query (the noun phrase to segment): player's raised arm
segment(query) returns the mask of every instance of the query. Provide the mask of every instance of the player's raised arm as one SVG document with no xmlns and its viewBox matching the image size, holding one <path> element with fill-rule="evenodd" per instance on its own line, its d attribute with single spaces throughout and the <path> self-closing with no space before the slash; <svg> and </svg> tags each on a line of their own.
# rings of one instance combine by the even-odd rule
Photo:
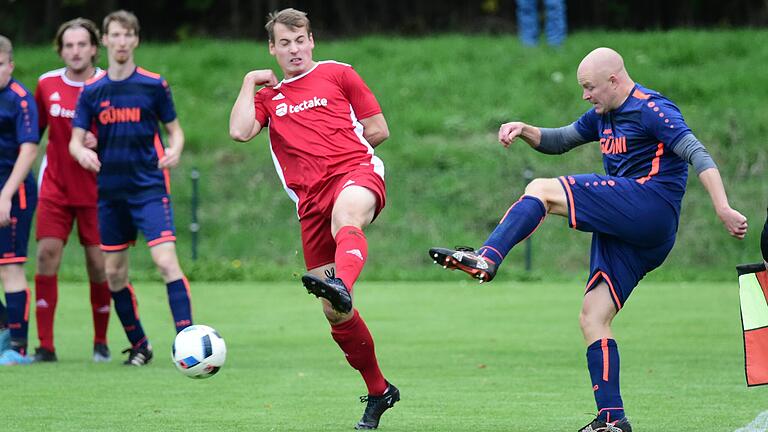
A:
<svg viewBox="0 0 768 432">
<path fill-rule="evenodd" d="M 702 183 L 709 194 L 717 215 L 725 226 L 731 236 L 741 239 L 745 237 L 748 226 L 746 217 L 739 212 L 730 207 L 720 174 L 718 169 L 713 167 L 705 170 L 699 173 L 699 178 Z"/>
<path fill-rule="evenodd" d="M 364 137 L 373 148 L 377 146 L 389 137 L 389 130 L 384 114 L 380 113 L 367 118 L 359 120 L 364 127 L 363 134 Z"/>
<path fill-rule="evenodd" d="M 69 154 L 84 168 L 93 172 L 100 172 L 101 164 L 95 151 L 86 147 L 85 144 L 85 138 L 86 130 L 78 127 L 73 127 L 71 138 L 69 144 Z"/>
<path fill-rule="evenodd" d="M 510 122 L 501 125 L 498 135 L 499 142 L 507 149 L 517 137 L 526 142 L 530 147 L 540 152 L 547 154 L 561 154 L 590 141 L 584 138 L 577 130 L 574 124 L 558 128 L 543 128 L 532 126 L 522 122 Z"/>
<path fill-rule="evenodd" d="M 747 219 L 740 213 L 730 207 L 725 189 L 718 169 L 706 148 L 692 133 L 687 133 L 678 140 L 673 148 L 675 153 L 694 167 L 700 180 L 710 196 L 714 209 L 728 231 L 730 235 L 739 239 L 743 239 L 747 230 Z"/>
<path fill-rule="evenodd" d="M 242 142 L 247 142 L 258 134 L 261 129 L 261 124 L 256 120 L 254 103 L 255 89 L 256 86 L 273 86 L 277 85 L 278 81 L 276 76 L 272 70 L 254 70 L 245 75 L 241 89 L 237 99 L 231 111 L 229 132 L 232 139 Z"/>
<path fill-rule="evenodd" d="M 184 147 L 185 139 L 184 133 L 177 118 L 174 120 L 165 124 L 167 135 L 168 146 L 165 150 L 165 154 L 158 162 L 158 168 L 162 169 L 167 168 L 173 168 L 177 166 L 180 160 L 180 157 Z"/>
</svg>

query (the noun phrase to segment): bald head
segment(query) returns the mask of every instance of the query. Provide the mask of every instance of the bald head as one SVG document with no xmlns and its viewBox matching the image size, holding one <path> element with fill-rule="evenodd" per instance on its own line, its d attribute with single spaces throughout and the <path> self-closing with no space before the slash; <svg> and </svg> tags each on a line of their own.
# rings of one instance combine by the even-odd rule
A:
<svg viewBox="0 0 768 432">
<path fill-rule="evenodd" d="M 623 59 L 619 53 L 609 48 L 601 47 L 590 52 L 580 63 L 577 72 L 577 80 L 584 90 L 583 98 L 592 103 L 599 114 L 610 111 L 620 106 L 628 96 L 634 85 L 625 68 Z"/>
</svg>

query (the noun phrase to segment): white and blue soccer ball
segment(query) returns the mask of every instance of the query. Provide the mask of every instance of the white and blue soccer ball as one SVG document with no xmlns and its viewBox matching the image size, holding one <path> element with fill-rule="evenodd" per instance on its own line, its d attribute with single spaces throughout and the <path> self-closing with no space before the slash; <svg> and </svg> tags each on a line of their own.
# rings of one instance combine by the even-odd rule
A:
<svg viewBox="0 0 768 432">
<path fill-rule="evenodd" d="M 207 378 L 216 374 L 224 364 L 226 359 L 226 345 L 224 340 L 216 330 L 208 326 L 202 325 L 192 325 L 178 333 L 173 344 L 172 351 L 173 362 L 179 371 L 188 377 L 198 379 Z"/>
</svg>

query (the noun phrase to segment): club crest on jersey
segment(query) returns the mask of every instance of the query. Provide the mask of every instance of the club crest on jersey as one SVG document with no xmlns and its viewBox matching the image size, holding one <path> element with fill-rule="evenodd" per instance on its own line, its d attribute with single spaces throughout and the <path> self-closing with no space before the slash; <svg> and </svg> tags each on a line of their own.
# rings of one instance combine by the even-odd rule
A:
<svg viewBox="0 0 768 432">
<path fill-rule="evenodd" d="M 102 125 L 117 123 L 126 123 L 130 122 L 137 123 L 141 121 L 141 109 L 137 107 L 129 108 L 117 108 L 112 107 L 100 112 L 98 117 L 99 121 Z"/>
<path fill-rule="evenodd" d="M 324 98 L 313 97 L 312 99 L 305 100 L 295 105 L 290 105 L 284 102 L 279 104 L 275 107 L 275 113 L 279 118 L 289 113 L 296 113 L 310 109 L 320 107 L 324 107 L 328 105 L 328 100 Z"/>
</svg>

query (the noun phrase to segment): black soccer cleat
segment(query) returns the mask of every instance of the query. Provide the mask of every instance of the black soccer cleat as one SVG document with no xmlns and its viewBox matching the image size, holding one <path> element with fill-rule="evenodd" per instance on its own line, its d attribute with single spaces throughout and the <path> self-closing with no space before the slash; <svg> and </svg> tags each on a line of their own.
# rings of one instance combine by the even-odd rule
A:
<svg viewBox="0 0 768 432">
<path fill-rule="evenodd" d="M 436 247 L 429 250 L 430 258 L 437 264 L 443 266 L 443 268 L 454 270 L 458 269 L 468 274 L 482 283 L 489 282 L 494 278 L 499 265 L 477 254 L 473 248 L 465 247 L 458 247 L 455 249 L 449 249 Z"/>
<path fill-rule="evenodd" d="M 111 361 L 111 354 L 109 349 L 107 345 L 102 343 L 94 343 L 93 352 L 93 361 L 97 363 L 106 362 Z"/>
<path fill-rule="evenodd" d="M 147 345 L 137 348 L 130 347 L 122 351 L 123 354 L 127 353 L 129 354 L 128 359 L 123 362 L 124 365 L 133 366 L 143 366 L 149 363 L 153 357 L 153 354 L 151 346 L 147 344 Z"/>
<path fill-rule="evenodd" d="M 55 351 L 49 350 L 42 347 L 37 347 L 33 356 L 33 362 L 57 362 L 57 357 Z"/>
<path fill-rule="evenodd" d="M 394 406 L 394 404 L 400 400 L 400 391 L 392 384 L 387 382 L 388 387 L 383 395 L 379 396 L 375 396 L 369 395 L 360 397 L 360 401 L 363 403 L 367 402 L 366 408 L 362 417 L 355 427 L 358 430 L 368 430 L 377 429 L 382 414 L 388 409 Z"/>
<path fill-rule="evenodd" d="M 326 271 L 327 278 L 324 280 L 310 273 L 305 274 L 302 278 L 302 283 L 309 293 L 314 295 L 319 298 L 323 298 L 329 301 L 335 311 L 342 313 L 349 313 L 352 309 L 352 299 L 348 290 L 341 279 L 334 277 L 334 271 Z"/>
<path fill-rule="evenodd" d="M 607 423 L 604 421 L 596 419 L 589 424 L 578 430 L 578 432 L 631 432 L 632 428 L 630 423 L 628 419 L 625 417 L 613 423 Z"/>
</svg>

